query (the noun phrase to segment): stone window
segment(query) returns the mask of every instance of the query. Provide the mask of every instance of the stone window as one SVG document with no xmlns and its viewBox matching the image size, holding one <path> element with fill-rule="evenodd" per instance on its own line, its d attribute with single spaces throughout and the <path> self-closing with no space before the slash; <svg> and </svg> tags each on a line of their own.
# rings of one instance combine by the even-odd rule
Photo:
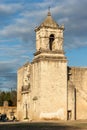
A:
<svg viewBox="0 0 87 130">
<path fill-rule="evenodd" d="M 72 111 L 70 110 L 68 110 L 68 120 L 71 120 L 72 115 Z"/>
</svg>

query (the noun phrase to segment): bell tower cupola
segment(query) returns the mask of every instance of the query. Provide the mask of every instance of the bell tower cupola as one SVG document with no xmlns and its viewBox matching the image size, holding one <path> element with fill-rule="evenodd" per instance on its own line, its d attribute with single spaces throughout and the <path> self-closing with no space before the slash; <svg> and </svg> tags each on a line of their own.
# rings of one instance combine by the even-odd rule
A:
<svg viewBox="0 0 87 130">
<path fill-rule="evenodd" d="M 58 25 L 54 20 L 51 15 L 50 11 L 49 10 L 46 18 L 46 19 L 42 22 L 40 26 L 35 29 L 36 35 L 36 49 L 37 51 L 41 50 L 48 51 L 63 51 L 63 39 L 64 39 L 63 37 L 64 27 L 63 25 L 61 26 Z"/>
</svg>

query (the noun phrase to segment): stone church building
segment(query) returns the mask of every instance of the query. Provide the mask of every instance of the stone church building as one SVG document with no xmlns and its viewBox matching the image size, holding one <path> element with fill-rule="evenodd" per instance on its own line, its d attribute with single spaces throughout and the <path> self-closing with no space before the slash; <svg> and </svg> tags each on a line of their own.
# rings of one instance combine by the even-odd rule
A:
<svg viewBox="0 0 87 130">
<path fill-rule="evenodd" d="M 67 58 L 65 55 L 63 47 L 64 35 L 63 37 L 64 29 L 64 25 L 59 26 L 54 20 L 52 17 L 50 12 L 48 12 L 48 14 L 46 18 L 41 24 L 41 25 L 36 28 L 35 27 L 36 37 L 36 51 L 34 54 L 34 58 L 32 62 L 30 64 L 29 62 L 24 65 L 18 69 L 17 76 L 18 74 L 17 87 L 17 119 L 22 121 L 25 120 L 35 120 L 33 121 L 42 120 L 72 120 L 87 119 L 87 68 L 73 67 L 68 67 L 67 64 Z"/>
</svg>

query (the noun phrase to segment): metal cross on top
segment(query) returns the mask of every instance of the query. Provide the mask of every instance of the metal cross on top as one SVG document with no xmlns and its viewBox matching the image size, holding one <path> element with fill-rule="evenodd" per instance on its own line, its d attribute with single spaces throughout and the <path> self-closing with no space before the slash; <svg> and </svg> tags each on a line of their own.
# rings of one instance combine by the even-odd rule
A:
<svg viewBox="0 0 87 130">
<path fill-rule="evenodd" d="M 50 5 L 48 8 L 48 12 L 50 12 Z"/>
</svg>

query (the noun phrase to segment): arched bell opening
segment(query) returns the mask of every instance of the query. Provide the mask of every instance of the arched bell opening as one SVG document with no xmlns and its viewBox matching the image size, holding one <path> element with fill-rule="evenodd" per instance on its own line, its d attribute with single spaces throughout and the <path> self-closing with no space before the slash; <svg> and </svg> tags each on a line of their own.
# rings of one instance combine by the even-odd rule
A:
<svg viewBox="0 0 87 130">
<path fill-rule="evenodd" d="M 49 38 L 49 48 L 52 52 L 53 47 L 54 35 L 52 33 Z"/>
</svg>

